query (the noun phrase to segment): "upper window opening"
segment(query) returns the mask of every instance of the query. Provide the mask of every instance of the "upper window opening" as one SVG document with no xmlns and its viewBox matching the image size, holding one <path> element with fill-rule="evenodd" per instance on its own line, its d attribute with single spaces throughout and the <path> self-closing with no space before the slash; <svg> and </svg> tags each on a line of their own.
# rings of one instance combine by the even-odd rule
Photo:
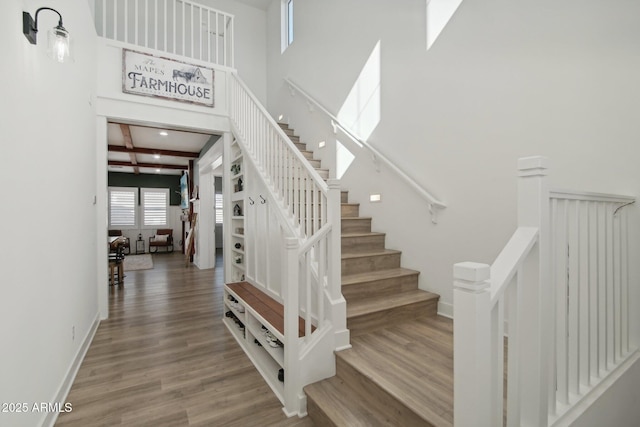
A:
<svg viewBox="0 0 640 427">
<path fill-rule="evenodd" d="M 283 0 L 282 3 L 282 53 L 286 50 L 288 46 L 292 44 L 294 39 L 294 35 L 293 12 L 294 14 L 293 0 Z"/>
<path fill-rule="evenodd" d="M 427 50 L 430 49 L 455 13 L 462 2 L 462 0 L 426 0 L 426 36 Z"/>
</svg>

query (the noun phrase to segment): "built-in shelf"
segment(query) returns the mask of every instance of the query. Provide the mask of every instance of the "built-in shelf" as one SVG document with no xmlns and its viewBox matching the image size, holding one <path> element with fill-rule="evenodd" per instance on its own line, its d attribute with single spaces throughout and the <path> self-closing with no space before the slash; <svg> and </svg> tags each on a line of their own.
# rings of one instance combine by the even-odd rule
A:
<svg viewBox="0 0 640 427">
<path fill-rule="evenodd" d="M 225 305 L 225 313 L 230 311 L 244 324 L 244 333 L 234 320 L 225 316 L 223 321 L 238 343 L 282 403 L 284 404 L 284 382 L 278 379 L 279 371 L 284 368 L 284 344 L 272 348 L 266 335 L 267 329 L 283 344 L 285 339 L 277 328 L 265 320 L 265 313 L 260 313 L 246 302 L 241 295 L 233 290 L 238 283 L 225 285 L 224 291 Z M 240 312 L 230 305 L 229 295 L 244 307 L 244 312 Z M 245 281 L 243 285 L 250 286 Z"/>
<path fill-rule="evenodd" d="M 226 248 L 231 256 L 229 263 L 230 278 L 235 281 L 241 281 L 245 280 L 245 237 L 244 233 L 245 227 L 245 184 L 245 166 L 243 154 L 240 146 L 236 140 L 231 143 L 231 160 L 229 168 L 226 172 L 227 176 L 227 183 L 231 193 L 230 198 L 232 203 L 225 207 L 225 215 L 231 218 L 229 231 L 232 237 L 227 244 L 231 246 Z M 234 248 L 236 244 L 241 244 L 241 249 Z M 241 262 L 236 262 L 237 256 Z"/>
</svg>

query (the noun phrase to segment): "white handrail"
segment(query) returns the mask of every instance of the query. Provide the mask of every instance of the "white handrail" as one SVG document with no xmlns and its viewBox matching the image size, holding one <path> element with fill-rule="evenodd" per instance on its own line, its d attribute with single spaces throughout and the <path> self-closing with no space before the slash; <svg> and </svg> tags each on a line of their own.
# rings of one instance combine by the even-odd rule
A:
<svg viewBox="0 0 640 427">
<path fill-rule="evenodd" d="M 557 199 L 578 200 L 587 201 L 594 201 L 614 203 L 629 203 L 635 201 L 635 197 L 629 196 L 604 193 L 589 192 L 569 190 L 552 189 L 550 192 L 550 199 Z"/>
<path fill-rule="evenodd" d="M 443 209 L 447 207 L 445 203 L 439 200 L 423 187 L 418 182 L 403 171 L 383 154 L 370 144 L 356 136 L 346 127 L 341 123 L 339 119 L 330 112 L 289 78 L 284 79 L 290 87 L 299 93 L 310 102 L 331 119 L 331 123 L 335 132 L 338 127 L 350 138 L 359 145 L 365 147 L 372 152 L 375 157 L 380 159 L 394 172 L 419 194 L 429 202 L 429 210 L 432 216 L 432 222 L 437 224 L 437 213 L 435 209 Z"/>
<path fill-rule="evenodd" d="M 514 233 L 509 241 L 495 260 L 490 269 L 490 281 L 491 285 L 489 290 L 491 295 L 491 305 L 494 306 L 504 293 L 511 280 L 515 275 L 530 252 L 538 237 L 539 230 L 535 227 L 519 227 Z"/>
</svg>

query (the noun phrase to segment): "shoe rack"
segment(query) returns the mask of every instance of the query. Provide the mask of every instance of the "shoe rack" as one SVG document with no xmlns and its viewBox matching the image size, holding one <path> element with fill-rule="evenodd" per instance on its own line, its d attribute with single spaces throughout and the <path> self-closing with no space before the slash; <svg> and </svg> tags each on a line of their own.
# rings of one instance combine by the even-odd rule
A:
<svg viewBox="0 0 640 427">
<path fill-rule="evenodd" d="M 227 286 L 225 286 L 224 295 L 225 316 L 223 321 L 239 344 L 276 395 L 284 403 L 284 383 L 286 379 L 284 375 L 284 337 L 276 328 L 271 325 L 255 310 Z"/>
</svg>

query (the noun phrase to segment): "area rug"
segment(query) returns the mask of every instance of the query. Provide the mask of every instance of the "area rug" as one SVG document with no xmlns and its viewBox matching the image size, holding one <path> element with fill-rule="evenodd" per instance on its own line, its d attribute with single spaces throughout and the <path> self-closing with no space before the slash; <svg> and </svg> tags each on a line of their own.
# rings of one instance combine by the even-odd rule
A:
<svg viewBox="0 0 640 427">
<path fill-rule="evenodd" d="M 153 263 L 151 254 L 144 254 L 142 255 L 129 255 L 125 256 L 124 263 L 124 272 L 131 271 L 153 269 Z"/>
</svg>

